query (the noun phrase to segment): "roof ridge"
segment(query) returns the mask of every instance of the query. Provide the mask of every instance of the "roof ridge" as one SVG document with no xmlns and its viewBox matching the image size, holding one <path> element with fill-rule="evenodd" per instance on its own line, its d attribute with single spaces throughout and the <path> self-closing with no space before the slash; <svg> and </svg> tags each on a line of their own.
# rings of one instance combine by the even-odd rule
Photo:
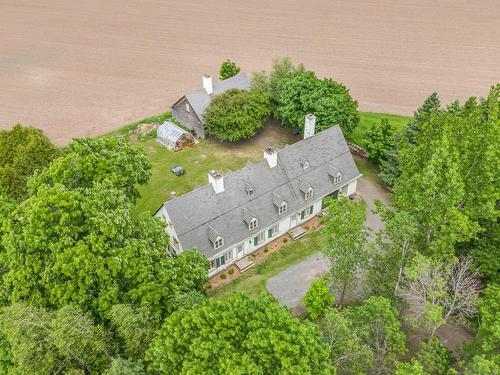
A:
<svg viewBox="0 0 500 375">
<path fill-rule="evenodd" d="M 240 208 L 246 208 L 245 206 L 258 198 L 270 193 L 288 183 L 286 182 L 282 183 L 282 184 L 275 186 L 271 189 L 264 192 L 253 198 L 249 201 L 232 208 L 223 212 L 218 215 L 213 217 L 209 220 L 207 220 L 192 228 L 186 231 L 178 233 L 178 236 L 182 236 L 195 230 L 202 226 L 207 224 L 228 213 Z M 347 149 L 324 162 L 310 169 L 306 174 L 308 174 L 315 170 L 345 154 L 351 152 Z M 288 182 L 298 180 L 304 176 L 300 175 L 300 176 L 296 177 L 291 180 L 288 180 Z M 187 193 L 183 195 L 190 194 Z M 248 209 L 250 212 L 252 211 Z"/>
</svg>

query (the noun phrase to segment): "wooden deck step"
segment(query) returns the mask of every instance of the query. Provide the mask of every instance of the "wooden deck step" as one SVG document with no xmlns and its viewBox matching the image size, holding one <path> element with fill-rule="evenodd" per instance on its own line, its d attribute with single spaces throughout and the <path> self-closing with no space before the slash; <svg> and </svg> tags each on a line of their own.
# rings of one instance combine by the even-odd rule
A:
<svg viewBox="0 0 500 375">
<path fill-rule="evenodd" d="M 241 273 L 243 273 L 255 265 L 255 263 L 247 257 L 245 257 L 236 262 L 236 265 Z"/>
<path fill-rule="evenodd" d="M 288 231 L 289 235 L 293 238 L 292 239 L 296 240 L 300 238 L 306 234 L 306 231 L 300 226 L 298 226 Z"/>
</svg>

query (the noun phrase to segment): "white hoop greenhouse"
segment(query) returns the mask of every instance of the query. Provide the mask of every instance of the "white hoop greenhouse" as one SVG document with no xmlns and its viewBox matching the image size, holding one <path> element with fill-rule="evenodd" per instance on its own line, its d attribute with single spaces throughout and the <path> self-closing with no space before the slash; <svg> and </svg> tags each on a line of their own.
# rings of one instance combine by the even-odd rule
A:
<svg viewBox="0 0 500 375">
<path fill-rule="evenodd" d="M 194 137 L 188 132 L 173 123 L 169 121 L 165 121 L 157 130 L 157 141 L 171 150 L 177 151 L 184 147 L 194 143 Z"/>
</svg>

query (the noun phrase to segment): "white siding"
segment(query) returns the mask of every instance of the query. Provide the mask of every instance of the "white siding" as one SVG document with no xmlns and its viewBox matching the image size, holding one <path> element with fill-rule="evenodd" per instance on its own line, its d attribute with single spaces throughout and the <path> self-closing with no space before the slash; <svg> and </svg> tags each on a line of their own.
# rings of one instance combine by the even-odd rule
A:
<svg viewBox="0 0 500 375">
<path fill-rule="evenodd" d="M 322 208 L 322 199 L 312 201 L 302 209 L 289 215 L 289 216 L 282 218 L 279 222 L 265 228 L 257 231 L 243 241 L 236 244 L 229 249 L 226 249 L 214 256 L 211 260 L 221 257 L 230 250 L 233 252 L 232 260 L 222 266 L 212 269 L 209 273 L 209 277 L 225 269 L 239 259 L 237 256 L 237 251 L 236 249 L 238 245 L 243 244 L 244 246 L 244 257 L 265 246 L 287 232 L 291 229 L 291 217 L 299 215 L 302 210 L 308 210 L 312 205 L 313 209 L 311 214 L 306 215 L 303 220 L 298 219 L 294 226 L 298 226 L 312 218 L 320 212 Z M 268 230 L 277 224 L 279 227 L 279 232 L 271 238 L 268 238 Z M 254 237 L 261 233 L 265 233 L 265 237 L 264 241 L 255 246 L 254 243 Z"/>
<path fill-rule="evenodd" d="M 171 247 L 175 249 L 177 253 L 183 252 L 182 251 L 182 246 L 179 240 L 171 221 L 167 211 L 163 205 L 157 212 L 154 217 L 159 217 L 160 219 L 166 223 L 166 225 L 165 230 L 169 237 L 169 243 Z M 177 245 L 178 243 L 177 249 L 174 244 L 174 240 L 177 240 Z"/>
</svg>

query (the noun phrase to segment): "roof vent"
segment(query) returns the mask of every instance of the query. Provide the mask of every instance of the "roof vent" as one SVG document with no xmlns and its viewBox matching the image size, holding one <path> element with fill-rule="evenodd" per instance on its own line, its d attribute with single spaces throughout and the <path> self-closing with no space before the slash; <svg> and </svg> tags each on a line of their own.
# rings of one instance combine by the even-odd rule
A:
<svg viewBox="0 0 500 375">
<path fill-rule="evenodd" d="M 222 174 L 215 170 L 211 170 L 208 174 L 208 179 L 214 190 L 215 194 L 220 194 L 218 193 L 224 192 L 224 179 L 222 175 Z"/>
</svg>

